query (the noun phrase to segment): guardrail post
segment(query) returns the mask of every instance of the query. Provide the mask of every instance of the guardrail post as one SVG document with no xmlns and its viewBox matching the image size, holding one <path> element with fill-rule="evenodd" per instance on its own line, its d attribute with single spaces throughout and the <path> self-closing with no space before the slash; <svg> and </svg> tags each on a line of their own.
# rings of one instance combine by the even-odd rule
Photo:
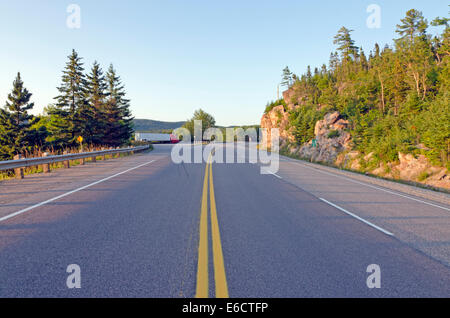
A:
<svg viewBox="0 0 450 318">
<path fill-rule="evenodd" d="M 50 173 L 51 169 L 50 167 L 50 163 L 46 163 L 48 164 L 44 164 L 42 165 L 43 173 Z M 46 152 L 44 153 L 43 153 L 42 157 L 47 157 L 48 155 L 48 153 Z"/>
<path fill-rule="evenodd" d="M 22 168 L 15 168 L 14 171 L 15 175 L 17 179 L 23 179 L 24 177 L 24 169 Z M 22 159 L 22 156 L 19 154 L 14 156 L 14 160 L 18 160 Z"/>
<path fill-rule="evenodd" d="M 70 160 L 67 160 L 63 162 L 64 166 L 64 168 L 68 168 L 66 169 L 70 168 Z M 68 153 L 68 151 L 64 151 L 63 154 L 63 155 L 67 155 Z"/>
<path fill-rule="evenodd" d="M 93 156 L 91 159 L 91 161 L 95 163 L 96 161 L 96 156 Z"/>
<path fill-rule="evenodd" d="M 85 160 L 86 159 L 83 158 L 79 159 L 81 165 L 85 165 Z"/>
</svg>

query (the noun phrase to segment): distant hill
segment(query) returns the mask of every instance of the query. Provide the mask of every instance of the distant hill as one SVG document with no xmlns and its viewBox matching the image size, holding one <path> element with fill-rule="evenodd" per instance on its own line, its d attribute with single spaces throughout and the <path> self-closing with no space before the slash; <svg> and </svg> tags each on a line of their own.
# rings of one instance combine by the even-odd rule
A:
<svg viewBox="0 0 450 318">
<path fill-rule="evenodd" d="M 184 121 L 180 122 L 168 122 L 152 120 L 144 119 L 134 119 L 134 125 L 135 131 L 140 131 L 157 132 L 169 130 L 171 131 L 184 125 L 185 123 Z"/>
</svg>

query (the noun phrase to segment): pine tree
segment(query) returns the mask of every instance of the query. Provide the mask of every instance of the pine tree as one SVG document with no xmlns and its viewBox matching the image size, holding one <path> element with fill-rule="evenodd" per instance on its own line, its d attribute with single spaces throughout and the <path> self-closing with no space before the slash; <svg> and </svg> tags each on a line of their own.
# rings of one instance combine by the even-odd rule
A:
<svg viewBox="0 0 450 318">
<path fill-rule="evenodd" d="M 442 36 L 436 36 L 433 40 L 433 51 L 438 61 L 438 65 L 441 64 L 444 57 L 450 55 L 450 27 L 449 25 L 450 19 L 437 17 L 430 24 L 437 27 L 442 26 L 446 26 Z"/>
<path fill-rule="evenodd" d="M 288 88 L 291 86 L 293 81 L 292 76 L 293 75 L 291 71 L 290 71 L 288 66 L 287 66 L 283 69 L 282 80 L 281 85 Z"/>
<path fill-rule="evenodd" d="M 107 87 L 106 91 L 107 95 L 107 99 L 105 105 L 106 127 L 103 142 L 105 144 L 113 146 L 119 146 L 129 141 L 133 133 L 133 123 L 132 125 L 133 118 L 130 109 L 130 100 L 125 98 L 126 93 L 120 79 L 113 66 L 111 64 L 106 74 L 106 81 Z"/>
<path fill-rule="evenodd" d="M 55 124 L 58 129 L 56 133 L 58 135 L 59 145 L 63 147 L 65 146 L 74 145 L 78 136 L 88 137 L 92 135 L 90 126 L 92 122 L 93 115 L 90 109 L 87 101 L 86 82 L 82 60 L 74 49 L 63 71 L 61 86 L 57 89 L 61 94 L 55 98 L 57 102 L 51 114 L 58 116 L 60 120 Z"/>
<path fill-rule="evenodd" d="M 30 128 L 37 120 L 34 116 L 29 114 L 28 111 L 32 109 L 34 105 L 30 100 L 32 95 L 24 86 L 19 72 L 13 84 L 13 90 L 8 96 L 8 100 L 4 108 L 0 112 L 0 156 L 4 159 L 11 159 L 12 156 L 16 154 L 21 154 L 31 146 L 33 146 L 33 138 L 34 134 Z"/>
<path fill-rule="evenodd" d="M 404 65 L 409 75 L 410 83 L 411 87 L 416 90 L 416 97 L 419 97 L 424 100 L 430 88 L 430 81 L 428 77 L 429 72 L 433 69 L 433 58 L 432 45 L 429 38 L 426 33 L 428 25 L 421 12 L 413 9 L 407 12 L 405 18 L 401 20 L 403 24 L 397 25 L 397 29 L 396 32 L 400 34 L 401 37 L 395 40 L 397 50 Z"/>
<path fill-rule="evenodd" d="M 330 57 L 329 62 L 330 70 L 334 72 L 337 68 L 339 64 L 339 57 L 337 52 L 331 53 L 330 52 Z"/>
<path fill-rule="evenodd" d="M 354 30 L 350 30 L 344 27 L 342 27 L 338 32 L 338 33 L 334 38 L 334 44 L 338 45 L 338 51 L 340 51 L 343 60 L 347 61 L 351 60 L 352 56 L 355 57 L 357 54 L 357 48 L 354 41 L 351 37 L 351 33 Z"/>
<path fill-rule="evenodd" d="M 410 9 L 406 14 L 406 18 L 401 19 L 402 24 L 398 24 L 396 32 L 400 35 L 402 40 L 405 39 L 410 40 L 408 41 L 413 42 L 415 37 L 421 37 L 425 36 L 426 30 L 428 28 L 428 24 L 426 19 L 424 19 L 422 12 L 418 11 L 414 9 Z"/>
<path fill-rule="evenodd" d="M 360 59 L 359 57 L 360 65 L 361 69 L 367 71 L 368 69 L 368 62 L 366 56 L 362 47 L 360 49 Z"/>
<path fill-rule="evenodd" d="M 314 77 L 317 77 L 319 74 L 319 70 L 316 66 L 314 69 Z"/>
<path fill-rule="evenodd" d="M 11 160 L 14 155 L 15 133 L 15 128 L 13 124 L 12 118 L 10 114 L 6 109 L 0 108 L 0 160 Z"/>
<path fill-rule="evenodd" d="M 307 67 L 306 77 L 308 81 L 311 80 L 312 76 L 311 67 L 309 64 Z"/>
<path fill-rule="evenodd" d="M 379 57 L 380 55 L 380 48 L 378 43 L 375 43 L 375 56 L 373 57 Z"/>
<path fill-rule="evenodd" d="M 92 67 L 91 72 L 87 77 L 87 96 L 89 108 L 93 118 L 93 121 L 91 129 L 92 134 L 87 141 L 94 144 L 101 144 L 103 140 L 106 130 L 105 102 L 107 95 L 106 91 L 107 87 L 103 73 L 103 72 L 99 64 L 95 61 Z"/>
<path fill-rule="evenodd" d="M 378 80 L 380 88 L 379 95 L 380 104 L 379 108 L 382 113 L 384 113 L 386 108 L 386 98 L 385 100 L 386 92 L 386 79 L 390 77 L 389 76 L 386 72 L 385 64 L 387 59 L 382 55 L 377 55 L 371 59 L 371 72 L 373 72 L 375 78 Z"/>
</svg>

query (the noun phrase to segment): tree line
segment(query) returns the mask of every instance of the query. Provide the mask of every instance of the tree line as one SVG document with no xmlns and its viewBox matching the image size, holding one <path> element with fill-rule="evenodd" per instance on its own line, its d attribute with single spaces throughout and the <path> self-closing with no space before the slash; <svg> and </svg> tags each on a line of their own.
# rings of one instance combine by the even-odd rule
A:
<svg viewBox="0 0 450 318">
<path fill-rule="evenodd" d="M 46 107 L 43 114 L 39 116 L 33 116 L 30 112 L 35 105 L 31 100 L 32 95 L 26 88 L 19 72 L 13 83 L 13 88 L 7 99 L 6 105 L 0 109 L 0 159 L 5 160 L 12 159 L 14 155 L 33 152 L 36 148 L 43 149 L 51 149 L 55 151 L 79 146 L 77 139 L 81 136 L 84 143 L 94 146 L 119 146 L 129 142 L 133 133 L 133 119 L 130 109 L 130 101 L 126 97 L 125 89 L 112 63 L 105 74 L 98 63 L 94 62 L 89 73 L 85 74 L 82 59 L 75 50 L 73 50 L 62 73 L 61 83 L 58 89 L 59 95 L 55 97 L 55 103 Z"/>
<path fill-rule="evenodd" d="M 430 24 L 419 10 L 410 9 L 395 30 L 398 35 L 391 46 L 387 45 L 381 48 L 377 43 L 368 56 L 363 49 L 356 46 L 351 34 L 353 30 L 341 27 L 334 39 L 338 51 L 331 53 L 329 63 L 313 70 L 309 66 L 304 74 L 299 77 L 292 73 L 288 67 L 283 70 L 282 84 L 294 91 L 293 101 L 285 101 L 303 106 L 290 113 L 290 123 L 298 143 L 304 143 L 314 138 L 314 126 L 317 120 L 322 119 L 325 113 L 336 110 L 349 120 L 354 147 L 362 153 L 374 152 L 378 161 L 389 162 L 398 160 L 398 152 L 413 153 L 423 153 L 435 163 L 449 168 L 450 140 L 450 36 L 449 19 L 437 17 Z M 433 36 L 427 32 L 430 26 L 443 30 L 439 35 Z M 267 112 L 277 103 L 267 104 Z"/>
</svg>

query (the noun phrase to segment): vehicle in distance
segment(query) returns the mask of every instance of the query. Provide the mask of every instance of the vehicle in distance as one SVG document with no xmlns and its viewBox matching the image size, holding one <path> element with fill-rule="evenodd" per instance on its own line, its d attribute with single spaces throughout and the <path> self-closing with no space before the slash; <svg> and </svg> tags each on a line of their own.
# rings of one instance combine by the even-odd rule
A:
<svg viewBox="0 0 450 318">
<path fill-rule="evenodd" d="M 138 141 L 145 141 L 153 143 L 160 143 L 160 144 L 164 143 L 168 144 L 170 143 L 172 144 L 179 143 L 179 139 L 173 134 L 150 133 L 139 132 L 138 131 L 135 135 L 135 140 Z"/>
</svg>

